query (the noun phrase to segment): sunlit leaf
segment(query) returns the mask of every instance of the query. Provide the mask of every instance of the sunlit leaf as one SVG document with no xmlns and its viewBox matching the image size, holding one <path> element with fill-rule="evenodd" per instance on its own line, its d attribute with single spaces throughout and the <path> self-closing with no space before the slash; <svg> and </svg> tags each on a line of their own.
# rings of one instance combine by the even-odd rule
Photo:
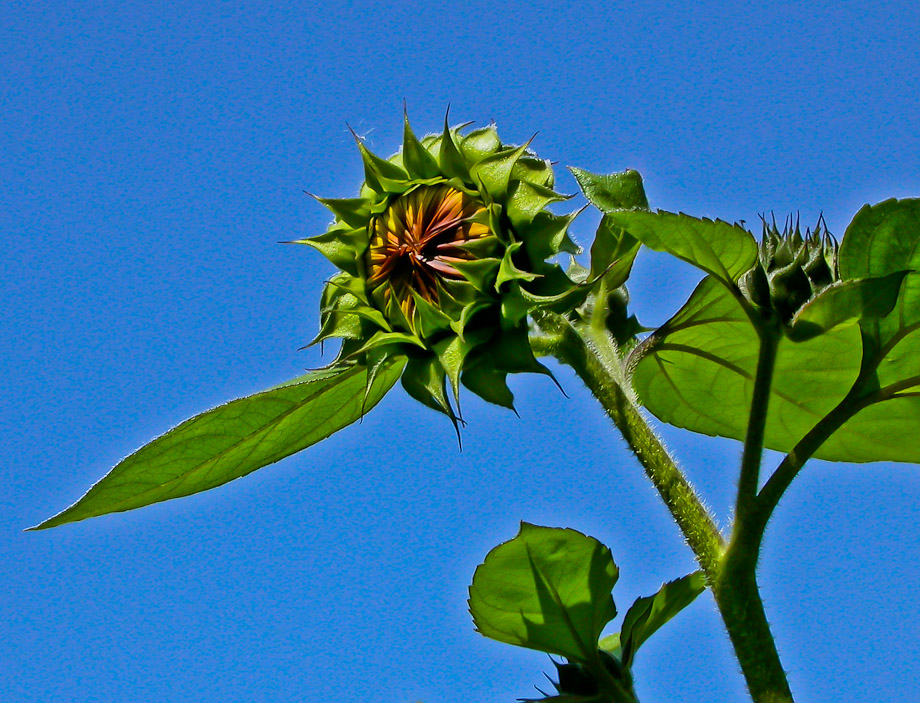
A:
<svg viewBox="0 0 920 703">
<path fill-rule="evenodd" d="M 804 340 L 822 333 L 848 321 L 865 319 L 874 321 L 886 315 L 895 307 L 906 271 L 898 271 L 883 277 L 843 281 L 824 290 L 819 296 L 802 307 L 796 314 L 791 324 L 790 335 L 795 340 Z"/>
<path fill-rule="evenodd" d="M 705 578 L 702 572 L 698 571 L 676 580 L 666 583 L 654 596 L 638 598 L 626 613 L 620 632 L 621 661 L 626 667 L 631 667 L 637 650 L 653 634 L 682 610 L 692 603 L 706 588 Z"/>
<path fill-rule="evenodd" d="M 606 213 L 622 210 L 648 210 L 648 202 L 640 174 L 633 170 L 606 175 L 594 174 L 571 166 L 571 171 L 587 199 L 604 214 L 599 224 L 591 250 L 590 278 L 595 278 L 606 273 L 605 280 L 608 289 L 617 288 L 627 280 L 634 260 L 640 248 L 640 242 L 614 223 Z"/>
<path fill-rule="evenodd" d="M 840 247 L 838 261 L 841 277 L 847 279 L 882 276 L 906 269 L 915 269 L 920 257 L 920 199 L 890 199 L 874 205 L 866 205 L 856 214 L 848 227 Z"/>
<path fill-rule="evenodd" d="M 641 176 L 637 171 L 631 169 L 621 172 L 610 174 L 595 174 L 576 167 L 569 168 L 586 198 L 603 213 L 621 210 L 648 210 L 648 203 Z"/>
<path fill-rule="evenodd" d="M 910 396 L 911 389 L 918 390 L 920 370 L 920 258 L 920 199 L 889 200 L 874 206 L 865 206 L 857 213 L 847 231 L 840 249 L 839 260 L 841 275 L 849 277 L 884 276 L 909 271 L 903 282 L 896 306 L 885 318 L 863 324 L 863 331 L 875 344 L 871 351 L 878 359 L 878 383 L 880 388 L 898 386 L 899 400 L 909 400 L 909 403 L 898 403 L 899 411 L 915 404 L 916 396 Z M 915 423 L 920 419 L 920 403 L 912 417 Z"/>
<path fill-rule="evenodd" d="M 718 220 L 700 219 L 684 214 L 676 214 L 660 211 L 653 213 L 638 211 L 610 212 L 608 216 L 613 225 L 621 228 L 645 245 L 654 250 L 668 253 L 696 266 L 729 286 L 754 265 L 758 254 L 758 247 L 752 235 L 742 227 Z"/>
<path fill-rule="evenodd" d="M 359 419 L 378 402 L 397 381 L 405 362 L 405 358 L 393 358 L 378 370 L 371 387 L 367 388 L 367 370 L 361 366 L 351 366 L 337 371 L 321 370 L 267 391 L 235 400 L 191 418 L 143 447 L 119 463 L 72 506 L 33 529 L 44 529 L 109 513 L 124 511 L 214 488 L 304 449 Z"/>
<path fill-rule="evenodd" d="M 605 626 L 617 613 L 610 593 L 619 575 L 609 550 L 595 539 L 570 529 L 539 527 L 522 522 L 520 533 L 515 538 L 494 548 L 476 570 L 470 590 L 470 610 L 479 633 L 499 641 L 564 656 L 573 661 L 595 661 L 598 637 Z"/>
<path fill-rule="evenodd" d="M 643 404 L 661 420 L 696 432 L 744 440 L 759 350 L 758 336 L 737 299 L 722 285 L 709 276 L 702 281 L 681 310 L 658 331 L 649 343 L 650 352 L 638 363 L 634 376 L 635 387 Z M 862 336 L 855 321 L 836 326 L 799 343 L 785 336 L 779 342 L 765 433 L 765 447 L 788 453 L 804 435 L 842 400 L 859 376 L 862 354 Z M 916 396 L 908 396 L 865 408 L 852 418 L 817 450 L 815 457 L 829 460 L 859 462 L 886 460 L 911 462 L 920 459 L 920 434 L 914 430 L 919 419 Z M 878 283 L 890 296 L 899 274 Z M 880 313 L 888 308 L 872 303 L 862 314 Z M 895 432 L 900 440 L 891 442 Z M 828 320 L 833 316 L 813 318 Z"/>
</svg>

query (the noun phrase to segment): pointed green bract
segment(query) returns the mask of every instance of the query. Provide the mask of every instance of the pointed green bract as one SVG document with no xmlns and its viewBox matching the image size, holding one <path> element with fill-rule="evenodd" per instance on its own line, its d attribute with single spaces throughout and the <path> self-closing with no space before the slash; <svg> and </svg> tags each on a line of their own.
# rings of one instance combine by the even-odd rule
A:
<svg viewBox="0 0 920 703">
<path fill-rule="evenodd" d="M 467 162 L 477 162 L 498 151 L 503 147 L 494 124 L 486 127 L 477 129 L 472 131 L 463 138 L 461 145 L 464 157 Z"/>
<path fill-rule="evenodd" d="M 860 317 L 859 297 L 872 294 L 863 284 L 841 283 L 837 263 L 838 243 L 827 231 L 821 217 L 812 231 L 809 227 L 802 235 L 798 218 L 789 215 L 781 232 L 774 217 L 770 222 L 763 218 L 763 230 L 757 262 L 740 280 L 738 286 L 744 297 L 763 319 L 776 319 L 782 326 L 789 328 L 803 306 L 813 300 L 812 313 L 821 313 L 818 317 L 825 317 L 822 325 L 827 328 L 848 318 L 844 308 L 856 309 L 854 317 Z M 819 303 L 823 291 L 832 285 L 839 289 Z"/>
<path fill-rule="evenodd" d="M 457 418 L 448 400 L 446 386 L 447 374 L 436 356 L 424 356 L 410 359 L 402 378 L 402 385 L 409 395 L 423 404 L 446 415 L 456 423 Z"/>
<path fill-rule="evenodd" d="M 448 381 L 455 395 L 460 382 L 487 400 L 509 407 L 512 396 L 505 383 L 505 374 L 526 371 L 547 372 L 534 358 L 527 341 L 527 315 L 540 308 L 557 310 L 583 302 L 589 288 L 570 281 L 554 259 L 561 251 L 578 252 L 567 232 L 574 215 L 557 216 L 546 207 L 567 198 L 552 190 L 554 180 L 551 165 L 530 152 L 528 146 L 503 145 L 493 124 L 466 133 L 445 123 L 442 133 L 417 139 L 406 117 L 401 150 L 389 159 L 380 158 L 358 140 L 367 179 L 357 198 L 320 199 L 336 216 L 327 233 L 301 241 L 318 249 L 343 271 L 329 282 L 347 293 L 324 293 L 319 341 L 335 338 L 343 340 L 338 359 L 360 362 L 371 346 L 411 357 L 406 373 L 421 373 L 420 378 L 404 379 L 403 386 L 415 398 L 456 420 L 458 416 L 444 389 Z"/>
<path fill-rule="evenodd" d="M 508 193 L 512 171 L 517 161 L 525 152 L 527 145 L 523 145 L 516 148 L 504 149 L 498 153 L 487 156 L 473 165 L 471 169 L 471 175 L 476 183 L 494 200 L 500 202 L 504 201 Z"/>
<path fill-rule="evenodd" d="M 444 128 L 440 139 L 438 157 L 439 168 L 443 176 L 447 178 L 456 178 L 463 182 L 470 182 L 469 166 L 458 148 L 452 131 L 448 125 L 447 116 L 445 116 Z"/>
<path fill-rule="evenodd" d="M 494 548 L 475 572 L 470 590 L 469 605 L 477 630 L 486 636 L 499 641 L 567 657 L 571 661 L 592 663 L 596 660 L 598 639 L 604 627 L 617 614 L 611 593 L 619 574 L 609 550 L 595 539 L 571 529 L 548 528 L 522 523 L 519 534 L 513 539 Z"/>
<path fill-rule="evenodd" d="M 402 152 L 403 162 L 410 176 L 416 178 L 426 179 L 439 176 L 440 172 L 436 158 L 418 141 L 413 132 L 406 113 L 404 117 L 404 134 Z M 366 225 L 367 219 L 366 217 L 359 225 Z"/>
<path fill-rule="evenodd" d="M 368 386 L 368 372 L 361 365 L 317 371 L 271 390 L 235 400 L 189 419 L 145 446 L 119 463 L 75 504 L 33 529 L 43 529 L 110 513 L 124 511 L 214 488 L 302 450 L 358 420 L 380 400 L 399 378 L 405 362 L 404 358 L 390 357 L 376 372 L 372 383 Z"/>
<path fill-rule="evenodd" d="M 477 364 L 470 365 L 463 369 L 461 380 L 463 385 L 468 389 L 485 400 L 499 406 L 514 410 L 514 397 L 507 385 L 506 380 L 508 374 L 495 368 L 494 363 L 489 359 L 483 359 Z"/>
</svg>

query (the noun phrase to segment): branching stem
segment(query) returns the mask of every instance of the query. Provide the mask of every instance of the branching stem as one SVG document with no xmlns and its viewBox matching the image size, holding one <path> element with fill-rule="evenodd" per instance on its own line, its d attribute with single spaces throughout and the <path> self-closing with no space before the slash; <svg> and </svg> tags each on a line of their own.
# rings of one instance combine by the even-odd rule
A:
<svg viewBox="0 0 920 703">
<path fill-rule="evenodd" d="M 560 361 L 571 366 L 598 400 L 625 439 L 659 493 L 695 555 L 707 578 L 755 703 L 792 703 L 792 696 L 776 650 L 757 587 L 755 572 L 760 538 L 756 528 L 752 533 L 756 545 L 751 549 L 746 538 L 739 542 L 735 533 L 731 544 L 726 546 L 713 518 L 643 416 L 633 396 L 614 343 L 606 331 L 590 325 L 575 326 L 564 317 L 542 311 L 533 317 L 544 336 L 532 339 L 533 348 L 540 354 L 556 356 Z M 777 338 L 765 330 L 758 363 L 758 370 L 751 413 L 751 425 L 745 445 L 738 503 L 748 512 L 755 504 L 769 394 L 776 354 Z"/>
<path fill-rule="evenodd" d="M 885 389 L 874 394 L 866 394 L 864 389 L 868 380 L 862 373 L 848 393 L 837 406 L 821 419 L 796 445 L 782 461 L 761 490 L 757 497 L 756 508 L 751 514 L 752 529 L 756 529 L 762 535 L 769 520 L 783 495 L 804 465 L 829 437 L 860 410 L 881 399 Z"/>
</svg>

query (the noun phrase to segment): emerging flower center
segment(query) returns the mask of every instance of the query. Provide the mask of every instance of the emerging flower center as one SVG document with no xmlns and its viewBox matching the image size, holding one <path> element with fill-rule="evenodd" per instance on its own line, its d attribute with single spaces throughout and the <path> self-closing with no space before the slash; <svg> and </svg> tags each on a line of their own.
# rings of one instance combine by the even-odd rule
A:
<svg viewBox="0 0 920 703">
<path fill-rule="evenodd" d="M 415 307 L 412 291 L 435 305 L 439 299 L 439 284 L 446 280 L 465 280 L 454 264 L 475 258 L 462 245 L 466 242 L 488 236 L 491 232 L 485 224 L 471 221 L 472 217 L 485 211 L 482 203 L 451 186 L 421 186 L 395 199 L 384 212 L 370 222 L 370 246 L 368 256 L 368 283 L 371 289 L 388 282 L 384 294 L 386 301 L 393 295 L 410 321 Z"/>
</svg>

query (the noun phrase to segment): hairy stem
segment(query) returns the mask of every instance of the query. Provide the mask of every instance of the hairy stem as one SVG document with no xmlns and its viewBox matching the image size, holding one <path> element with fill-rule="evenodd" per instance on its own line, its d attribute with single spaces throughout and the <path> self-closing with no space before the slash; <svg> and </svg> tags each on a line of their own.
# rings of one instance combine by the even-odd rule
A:
<svg viewBox="0 0 920 703">
<path fill-rule="evenodd" d="M 554 356 L 571 366 L 598 400 L 621 433 L 661 496 L 705 573 L 755 703 L 792 703 L 792 697 L 766 618 L 755 577 L 759 536 L 752 549 L 746 537 L 738 541 L 736 532 L 730 545 L 726 546 L 712 517 L 643 416 L 633 397 L 613 342 L 604 330 L 583 326 L 577 328 L 564 318 L 550 313 L 539 313 L 534 319 L 546 336 L 532 340 L 537 353 Z M 768 399 L 776 352 L 776 339 L 766 334 L 761 350 L 751 418 L 754 429 L 749 431 L 745 447 L 739 495 L 747 506 L 755 500 L 762 451 Z"/>
<path fill-rule="evenodd" d="M 643 416 L 628 391 L 619 360 L 606 332 L 585 330 L 580 334 L 569 321 L 555 314 L 543 312 L 534 316 L 539 328 L 549 335 L 541 350 L 554 355 L 562 362 L 572 367 L 600 403 L 625 439 L 659 493 L 708 577 L 713 578 L 717 573 L 722 555 L 724 543 L 714 520 Z"/>
<path fill-rule="evenodd" d="M 793 698 L 766 617 L 755 576 L 756 552 L 752 555 L 734 544 L 729 547 L 718 575 L 712 585 L 714 596 L 753 701 L 757 703 L 793 703 Z"/>
</svg>

